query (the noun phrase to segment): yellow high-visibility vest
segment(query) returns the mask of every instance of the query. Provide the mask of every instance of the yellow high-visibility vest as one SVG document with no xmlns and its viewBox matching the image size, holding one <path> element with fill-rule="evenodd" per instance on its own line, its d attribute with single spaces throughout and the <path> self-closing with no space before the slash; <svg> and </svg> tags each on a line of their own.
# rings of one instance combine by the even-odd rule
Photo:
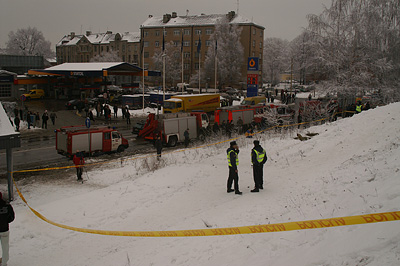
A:
<svg viewBox="0 0 400 266">
<path fill-rule="evenodd" d="M 237 155 L 235 151 L 234 150 L 230 150 L 232 151 L 229 151 L 227 155 L 228 163 L 229 167 L 232 167 L 232 163 L 230 159 L 230 155 L 233 151 L 236 155 L 236 166 L 240 165 L 239 164 L 239 160 Z"/>
<path fill-rule="evenodd" d="M 256 156 L 257 162 L 262 163 L 266 155 L 266 152 L 263 148 L 263 151 L 261 153 L 254 149 L 252 150 L 255 152 Z"/>
<path fill-rule="evenodd" d="M 356 108 L 356 112 L 358 112 L 358 113 L 362 112 L 362 105 L 357 105 Z"/>
</svg>

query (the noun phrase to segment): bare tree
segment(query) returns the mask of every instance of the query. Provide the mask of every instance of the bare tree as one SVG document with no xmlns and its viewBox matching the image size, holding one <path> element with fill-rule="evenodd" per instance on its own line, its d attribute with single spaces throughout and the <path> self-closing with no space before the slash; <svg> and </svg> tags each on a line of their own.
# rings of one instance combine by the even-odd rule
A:
<svg viewBox="0 0 400 266">
<path fill-rule="evenodd" d="M 280 82 L 280 74 L 287 69 L 290 61 L 288 54 L 289 42 L 285 40 L 278 38 L 267 38 L 264 42 L 264 56 L 263 63 L 264 61 L 263 68 L 264 80 L 268 80 L 273 86 Z"/>
<path fill-rule="evenodd" d="M 46 58 L 51 58 L 55 57 L 55 53 L 51 48 L 51 42 L 46 40 L 43 35 L 43 33 L 35 28 L 29 27 L 25 29 L 18 29 L 14 34 L 14 31 L 10 31 L 8 35 L 9 39 L 6 44 L 6 48 L 7 54 L 20 55 L 34 55 L 43 56 Z"/>
<path fill-rule="evenodd" d="M 120 57 L 118 55 L 117 51 L 110 51 L 108 52 L 102 52 L 101 54 L 97 55 L 90 60 L 92 62 L 120 62 L 122 61 Z"/>
<path fill-rule="evenodd" d="M 240 74 L 243 63 L 243 59 L 244 49 L 241 43 L 241 29 L 235 24 L 231 24 L 227 18 L 223 18 L 215 25 L 215 30 L 210 39 L 212 43 L 207 52 L 203 71 L 206 78 L 214 79 L 215 67 L 215 58 L 217 58 L 217 71 L 219 84 L 224 85 L 231 85 L 236 84 L 243 79 Z"/>
<path fill-rule="evenodd" d="M 181 80 L 181 58 L 180 45 L 177 45 L 177 42 L 170 42 L 166 43 L 164 52 L 160 47 L 160 50 L 155 52 L 153 58 L 154 66 L 155 70 L 159 71 L 163 71 L 163 64 L 162 60 L 164 54 L 165 58 L 166 70 L 165 76 L 166 74 L 166 83 L 170 83 L 170 86 L 174 86 L 176 82 Z"/>
</svg>

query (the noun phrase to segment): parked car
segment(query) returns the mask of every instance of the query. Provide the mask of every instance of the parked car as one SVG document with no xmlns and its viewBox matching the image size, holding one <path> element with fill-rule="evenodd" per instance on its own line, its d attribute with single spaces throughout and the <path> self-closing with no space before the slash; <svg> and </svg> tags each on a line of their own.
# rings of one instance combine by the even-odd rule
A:
<svg viewBox="0 0 400 266">
<path fill-rule="evenodd" d="M 85 102 L 77 99 L 76 99 L 68 101 L 65 105 L 66 107 L 66 108 L 70 110 L 75 109 L 84 109 L 85 105 Z"/>
<path fill-rule="evenodd" d="M 132 130 L 132 134 L 134 134 L 138 135 L 139 133 L 144 127 L 146 123 L 147 122 L 143 120 L 138 122 L 134 125 L 133 124 Z"/>
<path fill-rule="evenodd" d="M 225 92 L 230 95 L 239 95 L 240 93 L 240 91 L 236 89 L 232 88 L 229 89 Z"/>
<path fill-rule="evenodd" d="M 26 100 L 37 99 L 43 99 L 45 95 L 44 90 L 42 89 L 33 89 L 29 91 L 30 92 L 22 95 L 26 97 Z"/>
</svg>

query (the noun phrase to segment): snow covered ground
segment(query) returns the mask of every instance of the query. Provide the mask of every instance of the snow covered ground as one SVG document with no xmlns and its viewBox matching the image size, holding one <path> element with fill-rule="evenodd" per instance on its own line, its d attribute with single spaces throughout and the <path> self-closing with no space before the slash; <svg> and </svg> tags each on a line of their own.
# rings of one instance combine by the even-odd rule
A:
<svg viewBox="0 0 400 266">
<path fill-rule="evenodd" d="M 400 123 L 399 119 L 400 103 L 363 112 L 354 117 L 300 131 L 303 135 L 307 131 L 320 134 L 305 142 L 293 139 L 295 131 L 279 136 L 268 133 L 258 136 L 269 157 L 264 170 L 264 190 L 259 193 L 249 193 L 253 186 L 250 158 L 252 139 L 242 139 L 238 141 L 241 150 L 239 169 L 241 196 L 226 193 L 227 166 L 226 157 L 226 144 L 165 155 L 159 163 L 154 158 L 126 161 L 105 166 L 90 172 L 88 181 L 83 184 L 76 183 L 73 171 L 54 172 L 54 181 L 26 180 L 18 183 L 28 202 L 49 219 L 66 225 L 95 229 L 132 231 L 137 230 L 157 230 L 202 229 L 208 224 L 213 228 L 252 225 L 337 217 L 400 210 Z M 11 225 L 10 265 L 211 265 L 400 265 L 400 222 L 396 222 L 287 232 L 213 237 L 178 238 L 140 238 L 101 236 L 74 232 L 55 227 L 40 220 L 18 198 L 13 203 L 16 213 L 16 219 Z"/>
</svg>

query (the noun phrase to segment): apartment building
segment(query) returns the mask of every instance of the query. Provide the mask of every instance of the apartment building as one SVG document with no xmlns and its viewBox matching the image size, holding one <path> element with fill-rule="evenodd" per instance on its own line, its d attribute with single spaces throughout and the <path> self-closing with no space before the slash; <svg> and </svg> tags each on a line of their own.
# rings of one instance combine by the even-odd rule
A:
<svg viewBox="0 0 400 266">
<path fill-rule="evenodd" d="M 140 32 L 133 32 L 115 33 L 108 31 L 105 33 L 92 33 L 91 31 L 87 31 L 85 35 L 77 35 L 73 32 L 63 37 L 56 45 L 56 50 L 57 64 L 72 62 L 90 62 L 95 57 L 103 53 L 107 53 L 111 51 L 115 51 L 121 61 L 136 64 L 140 63 Z"/>
<path fill-rule="evenodd" d="M 249 19 L 237 14 L 232 11 L 227 14 L 221 14 L 185 16 L 180 16 L 175 12 L 158 17 L 150 15 L 146 21 L 141 26 L 141 41 L 144 48 L 144 68 L 153 69 L 154 63 L 153 57 L 156 52 L 162 50 L 163 34 L 164 34 L 165 43 L 172 42 L 176 46 L 181 47 L 183 33 L 184 76 L 184 82 L 188 83 L 191 75 L 196 73 L 200 65 L 204 65 L 204 63 L 207 52 L 213 45 L 210 39 L 220 19 L 227 18 L 230 24 L 236 24 L 242 29 L 241 34 L 241 43 L 244 49 L 244 56 L 240 74 L 242 82 L 246 83 L 247 63 L 247 57 L 259 57 L 260 77 L 262 76 L 263 43 L 264 37 L 264 27 L 258 25 Z M 202 44 L 201 54 L 197 54 L 197 48 L 199 37 L 200 37 Z M 210 77 L 211 84 L 213 84 L 213 77 Z M 259 78 L 260 82 L 263 79 Z"/>
</svg>

